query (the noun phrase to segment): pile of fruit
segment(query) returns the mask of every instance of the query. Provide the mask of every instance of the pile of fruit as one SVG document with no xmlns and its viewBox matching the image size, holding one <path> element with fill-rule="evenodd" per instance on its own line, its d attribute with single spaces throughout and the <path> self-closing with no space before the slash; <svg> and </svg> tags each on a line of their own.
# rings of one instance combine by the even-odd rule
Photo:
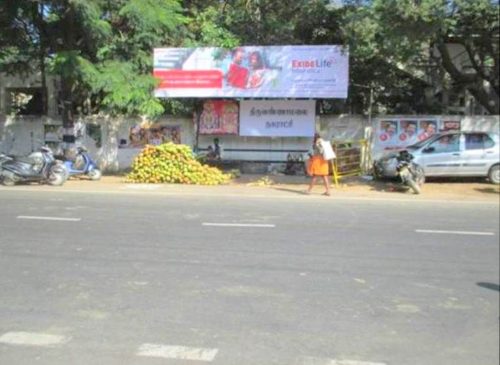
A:
<svg viewBox="0 0 500 365">
<path fill-rule="evenodd" d="M 175 183 L 205 185 L 215 185 L 228 183 L 232 176 L 229 174 L 225 174 L 217 168 L 204 165 L 197 161 L 190 147 L 186 145 L 175 144 L 171 143 L 167 143 L 157 146 L 147 145 L 135 159 L 132 165 L 132 170 L 127 177 L 127 181 L 138 183 Z"/>
</svg>

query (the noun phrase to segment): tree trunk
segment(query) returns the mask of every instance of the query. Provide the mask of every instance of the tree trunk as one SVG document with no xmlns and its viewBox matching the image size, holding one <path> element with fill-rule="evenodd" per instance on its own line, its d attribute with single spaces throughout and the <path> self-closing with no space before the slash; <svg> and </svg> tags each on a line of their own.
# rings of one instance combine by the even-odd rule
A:
<svg viewBox="0 0 500 365">
<path fill-rule="evenodd" d="M 71 75 L 71 72 L 66 72 L 61 75 L 61 94 L 63 110 L 63 147 L 65 156 L 70 159 L 73 157 L 75 140 L 73 105 L 73 95 L 74 81 Z M 75 32 L 75 16 L 74 11 L 68 2 L 67 6 L 69 7 L 66 13 L 66 20 L 65 18 L 66 28 L 65 37 L 66 51 L 71 51 L 77 48 L 76 41 L 74 36 Z"/>
<path fill-rule="evenodd" d="M 456 67 L 449 53 L 447 45 L 444 43 L 439 43 L 437 47 L 442 58 L 442 64 L 444 68 L 450 75 L 453 80 L 463 86 L 475 97 L 477 102 L 481 104 L 491 115 L 498 115 L 500 112 L 499 96 L 495 92 L 493 86 L 489 88 L 485 85 L 485 80 L 480 77 L 478 73 L 472 74 L 464 74 Z"/>
<path fill-rule="evenodd" d="M 46 78 L 46 67 L 45 62 L 46 46 L 46 42 L 44 29 L 42 29 L 43 19 L 42 12 L 43 10 L 42 5 L 35 3 L 33 5 L 33 10 L 35 22 L 38 28 L 39 42 L 39 53 L 38 53 L 40 68 L 41 77 L 42 97 L 42 114 L 47 116 L 48 110 L 48 94 Z"/>
</svg>

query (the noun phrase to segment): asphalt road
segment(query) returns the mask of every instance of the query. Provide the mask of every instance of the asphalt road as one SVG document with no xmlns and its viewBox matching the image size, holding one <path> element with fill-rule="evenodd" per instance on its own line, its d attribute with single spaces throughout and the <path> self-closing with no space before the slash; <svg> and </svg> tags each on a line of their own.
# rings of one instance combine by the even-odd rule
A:
<svg viewBox="0 0 500 365">
<path fill-rule="evenodd" d="M 255 197 L 167 196 L 154 194 L 105 194 L 1 190 L 0 201 L 0 364 L 85 365 L 89 364 L 260 365 L 351 365 L 460 364 L 497 365 L 499 360 L 499 208 L 497 203 L 454 202 L 311 199 L 279 199 Z"/>
</svg>

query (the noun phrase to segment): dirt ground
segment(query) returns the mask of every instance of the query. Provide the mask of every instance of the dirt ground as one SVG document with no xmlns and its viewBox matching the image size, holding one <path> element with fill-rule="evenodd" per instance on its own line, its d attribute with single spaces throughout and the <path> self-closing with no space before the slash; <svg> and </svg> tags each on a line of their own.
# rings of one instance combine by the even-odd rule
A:
<svg viewBox="0 0 500 365">
<path fill-rule="evenodd" d="M 478 178 L 446 179 L 439 179 L 435 178 L 427 180 L 422 189 L 421 197 L 426 199 L 483 200 L 500 202 L 500 185 L 494 185 L 483 179 Z M 257 190 L 266 194 L 273 194 L 273 191 L 280 192 L 300 193 L 306 190 L 310 181 L 307 176 L 265 175 L 243 175 L 235 179 L 230 184 L 232 193 L 241 190 L 242 194 Z M 338 185 L 332 184 L 332 195 L 343 195 L 365 197 L 375 197 L 379 198 L 384 196 L 401 197 L 413 195 L 411 191 L 406 191 L 393 181 L 375 181 L 369 176 L 355 176 L 341 179 Z M 72 178 L 64 186 L 70 188 L 94 189 L 101 190 L 119 188 L 127 184 L 124 175 L 107 175 L 97 182 L 89 181 L 84 178 Z M 319 194 L 323 190 L 321 182 L 318 180 L 314 191 Z M 175 189 L 184 189 L 181 185 L 175 185 Z M 221 187 L 208 187 L 204 189 L 217 189 Z M 186 186 L 185 190 L 194 188 L 194 186 Z"/>
<path fill-rule="evenodd" d="M 490 183 L 484 179 L 478 178 L 434 178 L 428 180 L 422 187 L 422 194 L 430 197 L 465 196 L 490 197 L 497 200 L 500 200 L 500 185 L 495 185 Z M 396 181 L 377 181 L 372 179 L 371 176 L 354 176 L 340 179 L 338 185 L 332 184 L 333 191 L 367 194 L 371 192 L 385 192 L 410 193 L 401 188 Z M 280 175 L 276 176 L 264 175 L 246 175 L 234 180 L 232 184 L 237 184 L 260 186 L 299 186 L 303 185 L 305 190 L 311 178 L 304 176 L 288 176 Z M 321 183 L 318 179 L 316 189 L 321 189 Z"/>
</svg>

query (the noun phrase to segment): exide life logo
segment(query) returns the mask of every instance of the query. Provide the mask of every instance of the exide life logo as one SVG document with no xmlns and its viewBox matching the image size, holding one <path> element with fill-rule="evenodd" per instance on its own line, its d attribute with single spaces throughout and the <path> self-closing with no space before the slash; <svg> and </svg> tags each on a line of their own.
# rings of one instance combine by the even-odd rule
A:
<svg viewBox="0 0 500 365">
<path fill-rule="evenodd" d="M 335 63 L 333 58 L 329 59 L 325 59 L 319 60 L 320 59 L 306 60 L 292 60 L 292 69 L 311 69 L 324 68 L 328 68 L 332 67 L 334 63 Z"/>
</svg>

